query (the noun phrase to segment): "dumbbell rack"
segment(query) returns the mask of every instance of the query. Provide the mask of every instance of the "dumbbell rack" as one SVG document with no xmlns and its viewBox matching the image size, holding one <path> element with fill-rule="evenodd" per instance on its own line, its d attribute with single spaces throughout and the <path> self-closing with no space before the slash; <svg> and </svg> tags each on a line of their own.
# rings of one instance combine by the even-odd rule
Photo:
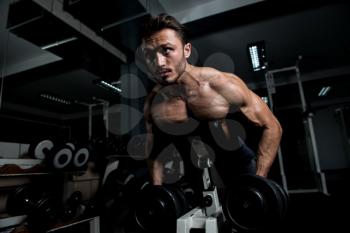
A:
<svg viewBox="0 0 350 233">
<path fill-rule="evenodd" d="M 43 165 L 44 158 L 36 158 L 22 158 L 22 155 L 27 155 L 33 153 L 28 151 L 30 151 L 31 145 L 23 144 L 2 142 L 2 145 L 7 145 L 7 150 L 3 149 L 0 154 L 5 156 L 5 158 L 0 158 L 0 208 L 8 208 L 8 198 L 11 190 L 14 190 L 14 187 L 19 187 L 22 185 L 30 184 L 33 177 L 51 175 L 55 175 L 59 173 L 47 169 L 47 166 Z M 0 218 L 0 229 L 13 229 L 16 227 L 25 225 L 30 216 L 23 213 L 14 213 L 8 214 L 8 209 Z M 89 219 L 79 220 L 78 221 L 70 222 L 66 221 L 58 222 L 57 225 L 60 225 L 60 228 L 69 227 L 75 224 L 80 224 L 91 220 L 90 229 L 96 229 L 90 233 L 98 233 L 99 225 L 98 220 Z M 83 181 L 95 179 L 95 177 L 84 177 L 85 171 L 77 170 L 63 170 L 59 172 L 65 177 L 77 177 L 78 181 Z"/>
<path fill-rule="evenodd" d="M 177 227 L 176 229 L 177 233 L 189 233 L 191 229 L 205 229 L 206 233 L 219 233 L 219 226 L 221 226 L 224 221 L 224 217 L 221 204 L 220 205 L 217 189 L 213 184 L 210 178 L 209 172 L 209 168 L 204 168 L 203 173 L 203 177 L 204 189 L 203 193 L 204 207 L 197 207 L 187 213 L 181 217 L 177 219 Z M 212 165 L 209 161 L 208 164 Z"/>
</svg>

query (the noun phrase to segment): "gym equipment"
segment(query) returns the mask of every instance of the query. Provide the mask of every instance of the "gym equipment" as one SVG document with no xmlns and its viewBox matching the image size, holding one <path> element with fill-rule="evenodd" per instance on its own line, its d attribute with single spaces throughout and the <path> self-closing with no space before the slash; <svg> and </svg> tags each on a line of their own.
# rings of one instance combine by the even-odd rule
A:
<svg viewBox="0 0 350 233">
<path fill-rule="evenodd" d="M 188 206 L 186 198 L 184 193 L 177 187 L 169 185 L 165 186 L 160 186 L 148 185 L 140 190 L 137 201 L 136 208 L 134 213 L 136 222 L 141 229 L 148 232 L 162 232 L 169 231 L 169 229 L 175 229 L 176 225 L 176 219 L 182 215 L 188 210 Z"/>
<path fill-rule="evenodd" d="M 40 196 L 37 192 L 32 186 L 28 185 L 22 185 L 17 187 L 9 194 L 6 205 L 7 213 L 13 216 L 21 215 L 25 215 L 31 212 L 36 202 L 40 197 Z"/>
<path fill-rule="evenodd" d="M 29 151 L 29 152 L 34 158 L 41 159 L 45 159 L 46 154 L 48 154 L 50 150 L 54 147 L 54 142 L 53 144 L 52 140 L 46 139 L 43 140 L 33 144 L 30 144 Z"/>
<path fill-rule="evenodd" d="M 72 164 L 75 170 L 76 169 L 83 169 L 86 165 L 88 161 L 90 156 L 90 152 L 88 148 L 86 147 L 79 147 L 74 153 L 72 160 Z"/>
<path fill-rule="evenodd" d="M 114 209 L 118 209 L 118 211 L 123 211 L 125 206 L 130 210 L 129 202 L 132 206 L 137 198 L 138 189 L 139 191 L 149 183 L 149 179 L 144 175 L 148 174 L 146 168 L 139 171 L 135 170 L 133 172 L 130 164 L 124 164 L 119 161 L 118 168 L 110 172 L 106 178 L 104 183 L 100 191 L 99 201 L 102 209 L 109 210 Z"/>
<path fill-rule="evenodd" d="M 70 147 L 72 151 L 75 151 L 76 147 L 75 149 L 75 144 L 72 142 L 67 142 L 64 144 Z"/>
<path fill-rule="evenodd" d="M 55 147 L 52 149 L 51 149 L 49 154 L 47 155 L 46 155 L 45 159 L 50 167 L 56 169 L 56 170 L 60 170 L 64 169 L 68 166 L 72 159 L 73 155 L 73 153 L 70 147 L 70 146 L 65 145 L 61 147 Z"/>
<path fill-rule="evenodd" d="M 282 204 L 279 206 L 283 207 L 281 209 L 281 213 L 280 218 L 282 219 L 286 216 L 288 209 L 288 205 L 289 201 L 290 201 L 288 192 L 280 185 L 277 182 L 270 179 L 269 181 L 279 193 L 279 195 L 277 195 L 278 199 L 278 201 Z"/>
<path fill-rule="evenodd" d="M 29 226 L 34 230 L 36 230 L 32 232 L 38 232 L 37 229 L 47 229 L 51 226 L 57 221 L 58 217 L 60 202 L 55 197 L 52 193 L 45 192 L 36 185 L 29 184 L 25 184 L 17 187 L 10 193 L 6 204 L 6 208 L 8 213 L 13 216 L 24 215 L 28 215 L 27 221 Z"/>
<path fill-rule="evenodd" d="M 208 233 L 216 233 L 225 225 L 222 223 L 228 223 L 234 231 L 248 231 L 265 230 L 271 228 L 283 219 L 286 213 L 288 204 L 288 195 L 277 183 L 265 178 L 255 175 L 249 174 L 245 174 L 238 177 L 226 187 L 221 185 L 220 179 L 213 165 L 213 161 L 205 147 L 200 143 L 201 141 L 195 138 L 196 143 L 192 143 L 193 149 L 202 156 L 203 172 L 203 205 L 195 208 L 178 219 L 177 220 L 177 233 L 189 233 L 192 228 L 204 229 Z M 224 189 L 224 196 L 223 200 L 219 200 L 218 188 Z"/>
<path fill-rule="evenodd" d="M 213 165 L 213 161 L 203 144 L 196 141 L 196 143 L 191 143 L 196 153 L 200 153 L 203 172 L 202 177 L 203 181 L 202 204 L 194 208 L 188 212 L 189 205 L 185 193 L 175 189 L 170 185 L 156 186 L 149 185 L 142 189 L 136 199 L 136 203 L 135 218 L 138 225 L 144 230 L 148 232 L 162 232 L 172 230 L 176 221 L 176 233 L 189 233 L 193 229 L 203 229 L 207 233 L 218 233 L 222 227 L 227 226 L 236 232 L 250 232 L 262 230 L 269 230 L 278 225 L 285 216 L 287 212 L 289 198 L 287 192 L 275 182 L 269 179 L 259 176 L 251 174 L 244 174 L 237 177 L 230 183 L 224 186 Z M 222 195 L 219 196 L 219 191 L 224 191 Z"/>
<path fill-rule="evenodd" d="M 31 155 L 38 159 L 40 159 L 45 160 L 46 164 L 51 168 L 61 170 L 61 169 L 65 169 L 69 164 L 72 159 L 73 156 L 74 144 L 70 143 L 67 143 L 63 145 L 55 145 L 52 141 L 48 139 L 45 139 L 30 145 L 29 152 Z M 78 161 L 78 165 L 80 165 L 79 160 Z"/>
<path fill-rule="evenodd" d="M 242 231 L 255 231 L 272 228 L 274 226 L 282 220 L 286 213 L 288 202 L 288 198 L 282 188 L 275 182 L 260 176 L 249 174 L 244 174 L 233 181 L 226 191 L 223 205 L 223 209 L 226 219 L 234 229 Z"/>
<path fill-rule="evenodd" d="M 28 226 L 33 232 L 42 232 L 52 227 L 58 221 L 59 215 L 60 205 L 61 203 L 50 193 L 43 193 L 38 201 L 34 204 L 32 212 L 28 215 L 28 220 L 27 218 Z"/>
<path fill-rule="evenodd" d="M 222 212 L 222 207 L 219 201 L 218 191 L 216 187 L 211 180 L 210 167 L 213 165 L 209 157 L 205 163 L 206 165 L 203 169 L 203 184 L 204 189 L 203 194 L 202 205 L 195 208 L 191 210 L 176 220 L 176 233 L 190 233 L 192 229 L 204 229 L 206 233 L 218 233 L 221 226 L 225 220 L 224 216 Z"/>
<path fill-rule="evenodd" d="M 163 182 L 169 184 L 175 183 L 181 179 L 184 175 L 184 163 L 182 158 L 180 154 L 176 149 L 177 148 L 173 148 L 171 153 L 166 156 L 160 156 L 160 161 L 161 159 L 164 165 L 163 168 L 164 169 L 163 174 Z"/>
<path fill-rule="evenodd" d="M 82 193 L 79 191 L 74 191 L 66 201 L 63 211 L 62 218 L 63 220 L 68 221 L 72 220 L 77 215 L 77 211 L 79 206 L 82 202 Z"/>
<path fill-rule="evenodd" d="M 288 76 L 290 76 L 290 72 L 294 72 L 300 98 L 301 107 L 304 117 L 303 123 L 305 131 L 306 138 L 307 144 L 307 152 L 315 171 L 314 175 L 312 177 L 314 180 L 317 187 L 316 189 L 312 188 L 298 188 L 295 190 L 291 190 L 289 189 L 283 161 L 282 150 L 283 149 L 279 148 L 278 153 L 278 159 L 283 188 L 289 192 L 287 193 L 301 193 L 299 192 L 311 193 L 320 191 L 326 195 L 329 195 L 328 190 L 325 174 L 322 170 L 320 164 L 319 153 L 315 133 L 313 115 L 309 110 L 309 105 L 305 96 L 302 78 L 301 77 L 300 64 L 302 61 L 303 57 L 299 55 L 296 61 L 294 66 L 284 67 L 279 69 L 275 69 L 271 70 L 267 63 L 267 68 L 265 73 L 265 77 L 268 94 L 268 100 L 269 106 L 272 111 L 275 109 L 275 103 L 277 91 L 275 85 L 275 80 L 278 76 L 283 78 L 283 76 L 275 74 L 283 74 L 284 72 L 288 72 Z"/>
<path fill-rule="evenodd" d="M 81 204 L 82 200 L 82 193 L 79 191 L 74 191 L 67 200 L 68 205 L 69 205 L 76 208 L 77 207 Z"/>
</svg>

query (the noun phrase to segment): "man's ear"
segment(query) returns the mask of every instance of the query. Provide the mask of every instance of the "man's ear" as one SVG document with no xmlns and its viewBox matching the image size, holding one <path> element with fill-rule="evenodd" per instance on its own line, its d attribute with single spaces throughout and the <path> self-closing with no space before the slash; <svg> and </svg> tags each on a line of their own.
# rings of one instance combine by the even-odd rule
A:
<svg viewBox="0 0 350 233">
<path fill-rule="evenodd" d="M 186 59 L 188 59 L 190 57 L 191 53 L 192 45 L 189 43 L 188 43 L 184 45 L 184 54 Z"/>
</svg>

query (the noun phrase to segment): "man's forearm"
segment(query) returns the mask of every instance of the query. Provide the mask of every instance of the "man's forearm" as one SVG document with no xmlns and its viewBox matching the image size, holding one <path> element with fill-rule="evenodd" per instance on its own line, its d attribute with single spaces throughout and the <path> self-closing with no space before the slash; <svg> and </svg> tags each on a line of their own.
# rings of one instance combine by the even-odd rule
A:
<svg viewBox="0 0 350 233">
<path fill-rule="evenodd" d="M 257 154 L 257 169 L 256 174 L 260 176 L 267 177 L 269 171 L 275 159 L 279 147 L 282 134 L 282 129 L 278 122 L 275 126 L 270 128 L 266 128 L 263 132 L 263 134 L 259 144 L 259 146 Z"/>
<path fill-rule="evenodd" d="M 163 165 L 160 161 L 156 160 L 149 160 L 148 163 L 150 174 L 151 174 L 152 182 L 153 185 L 162 185 L 163 179 Z"/>
</svg>

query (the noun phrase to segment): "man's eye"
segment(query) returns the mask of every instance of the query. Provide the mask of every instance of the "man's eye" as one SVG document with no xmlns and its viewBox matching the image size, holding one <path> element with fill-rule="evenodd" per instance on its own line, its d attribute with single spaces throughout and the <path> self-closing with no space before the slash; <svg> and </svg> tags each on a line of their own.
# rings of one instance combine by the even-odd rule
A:
<svg viewBox="0 0 350 233">
<path fill-rule="evenodd" d="M 152 59 L 152 53 L 145 53 L 145 55 L 144 55 L 146 59 Z"/>
<path fill-rule="evenodd" d="M 169 48 L 164 48 L 163 51 L 164 53 L 168 53 L 173 49 Z"/>
</svg>

